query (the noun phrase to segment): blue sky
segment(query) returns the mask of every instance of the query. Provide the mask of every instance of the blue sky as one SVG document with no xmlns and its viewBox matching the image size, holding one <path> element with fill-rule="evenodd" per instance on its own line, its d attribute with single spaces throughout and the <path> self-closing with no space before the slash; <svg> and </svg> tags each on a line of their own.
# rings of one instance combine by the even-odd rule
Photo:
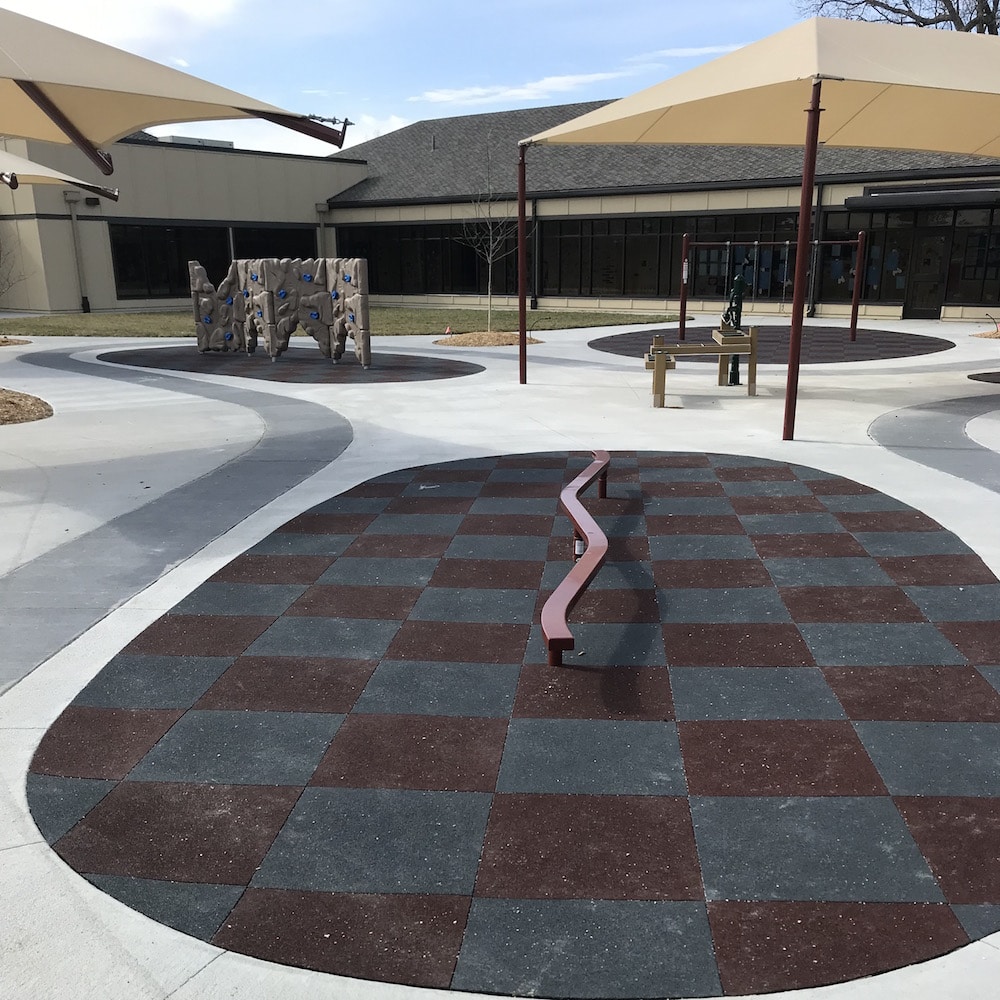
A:
<svg viewBox="0 0 1000 1000">
<path fill-rule="evenodd" d="M 422 119 L 625 96 L 801 20 L 793 0 L 624 0 L 618 3 L 589 0 L 359 0 L 355 4 L 302 0 L 281 4 L 257 0 L 57 0 L 0 0 L 2 6 L 83 34 L 297 112 L 352 119 L 346 147 Z M 333 148 L 263 122 L 217 122 L 160 127 L 156 133 L 231 139 L 240 147 L 326 155 Z"/>
</svg>

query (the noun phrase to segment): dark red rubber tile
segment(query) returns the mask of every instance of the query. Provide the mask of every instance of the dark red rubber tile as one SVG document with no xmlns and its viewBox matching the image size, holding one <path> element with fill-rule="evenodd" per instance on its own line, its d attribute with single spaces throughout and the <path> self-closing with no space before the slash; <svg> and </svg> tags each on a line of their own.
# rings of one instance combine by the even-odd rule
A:
<svg viewBox="0 0 1000 1000">
<path fill-rule="evenodd" d="M 496 468 L 534 469 L 551 468 L 566 469 L 570 458 L 562 456 L 528 455 L 510 455 L 498 457 L 496 461 Z M 592 457 L 590 453 L 580 453 L 580 457 L 585 457 L 588 461 Z M 616 451 L 616 455 L 625 455 Z"/>
<path fill-rule="evenodd" d="M 745 531 L 738 517 L 734 515 L 657 515 L 649 514 L 646 519 L 648 535 L 744 535 Z"/>
<path fill-rule="evenodd" d="M 418 587 L 324 585 L 310 586 L 284 613 L 293 616 L 302 616 L 371 619 L 404 620 L 409 614 L 423 590 Z"/>
<path fill-rule="evenodd" d="M 901 588 L 858 586 L 779 587 L 780 597 L 794 620 L 800 623 L 842 623 L 859 622 L 880 623 L 925 621 L 924 615 Z"/>
<path fill-rule="evenodd" d="M 33 773 L 78 778 L 103 779 L 122 779 L 182 715 L 183 711 L 167 710 L 134 710 L 71 706 L 64 710 L 44 735 L 29 767 Z"/>
<path fill-rule="evenodd" d="M 537 515 L 498 515 L 468 514 L 463 520 L 456 534 L 463 535 L 480 535 L 517 537 L 524 536 L 540 536 L 547 537 L 551 535 L 555 520 L 553 516 Z"/>
<path fill-rule="evenodd" d="M 849 722 L 827 721 L 743 721 L 681 722 L 678 727 L 690 794 L 709 796 L 859 796 L 888 794 L 885 786 Z"/>
<path fill-rule="evenodd" d="M 541 561 L 472 559 L 454 559 L 444 558 L 439 561 L 428 583 L 428 587 L 537 590 L 540 586 L 545 563 Z"/>
<path fill-rule="evenodd" d="M 645 536 L 609 536 L 608 541 L 608 553 L 606 558 L 608 562 L 650 562 L 649 539 Z M 546 557 L 550 562 L 567 561 L 572 557 L 572 538 L 568 535 L 550 538 Z"/>
<path fill-rule="evenodd" d="M 768 587 L 773 585 L 771 578 L 760 561 L 753 559 L 716 559 L 706 560 L 689 559 L 685 560 L 661 560 L 653 562 L 653 575 L 658 588 L 727 588 Z"/>
<path fill-rule="evenodd" d="M 955 904 L 1000 904 L 1000 800 L 968 797 L 927 797 L 898 797 L 894 800 L 914 839 L 927 860 L 948 902 Z"/>
<path fill-rule="evenodd" d="M 520 482 L 494 481 L 496 482 L 484 482 L 478 496 L 485 498 L 514 498 L 549 499 L 557 497 L 562 487 L 560 483 L 527 481 Z"/>
<path fill-rule="evenodd" d="M 355 558 L 392 558 L 396 557 L 417 558 L 441 557 L 452 541 L 452 536 L 444 535 L 417 535 L 367 534 L 359 537 L 353 541 L 343 553 L 344 557 Z"/>
<path fill-rule="evenodd" d="M 1000 621 L 945 622 L 937 624 L 940 630 L 973 665 L 987 665 L 996 664 L 1000 658 Z"/>
<path fill-rule="evenodd" d="M 390 660 L 493 663 L 522 663 L 530 629 L 528 625 L 486 623 L 408 621 L 401 626 L 384 657 Z"/>
<path fill-rule="evenodd" d="M 424 715 L 354 714 L 345 720 L 310 780 L 310 785 L 364 788 L 378 788 L 492 792 L 495 787 L 507 729 L 506 719 L 443 717 Z"/>
<path fill-rule="evenodd" d="M 902 511 L 836 512 L 833 514 L 847 530 L 853 532 L 862 532 L 941 531 L 941 525 L 920 511 Z"/>
<path fill-rule="evenodd" d="M 499 794 L 494 797 L 475 888 L 475 895 L 516 899 L 655 899 L 692 900 L 702 898 L 703 890 L 691 819 L 686 798 L 668 796 Z"/>
<path fill-rule="evenodd" d="M 474 482 L 485 482 L 491 474 L 491 468 L 461 468 L 451 469 L 436 467 L 417 469 L 412 479 L 412 483 L 425 483 L 436 484 L 457 482 L 461 483 Z"/>
<path fill-rule="evenodd" d="M 758 535 L 752 539 L 760 558 L 838 557 L 859 557 L 870 558 L 869 554 L 853 536 L 848 533 Z"/>
<path fill-rule="evenodd" d="M 715 469 L 716 475 L 720 481 L 741 482 L 791 481 L 798 479 L 792 467 L 781 465 L 772 466 L 720 466 Z"/>
<path fill-rule="evenodd" d="M 814 666 L 815 662 L 799 631 L 793 624 L 670 624 L 662 626 L 667 660 L 671 666 L 786 666 Z"/>
<path fill-rule="evenodd" d="M 820 513 L 827 513 L 827 508 L 813 496 L 732 496 L 730 501 L 736 513 L 742 515 L 768 514 L 805 513 L 815 512 Z"/>
<path fill-rule="evenodd" d="M 903 668 L 889 667 L 847 667 L 825 668 L 824 676 L 852 720 L 955 722 L 1000 722 L 1000 694 L 973 667 L 912 666 Z"/>
<path fill-rule="evenodd" d="M 463 896 L 408 894 L 390 895 L 305 892 L 271 889 L 248 889 L 211 942 L 217 946 L 266 960 L 349 977 L 442 989 L 450 986 L 465 929 L 471 899 Z"/>
<path fill-rule="evenodd" d="M 350 711 L 377 665 L 377 661 L 299 657 L 241 657 L 232 664 L 193 707 L 200 709 L 287 712 L 345 713 Z"/>
<path fill-rule="evenodd" d="M 375 514 L 353 514 L 311 513 L 307 512 L 294 518 L 278 529 L 278 533 L 295 532 L 314 534 L 357 534 L 363 532 L 375 518 Z"/>
<path fill-rule="evenodd" d="M 900 586 L 917 585 L 944 586 L 955 586 L 996 583 L 998 579 L 978 555 L 925 555 L 916 557 L 881 557 L 876 560 L 883 570 Z"/>
<path fill-rule="evenodd" d="M 816 496 L 823 496 L 840 495 L 845 496 L 868 495 L 878 492 L 869 486 L 848 479 L 836 478 L 824 478 L 806 481 L 807 486 Z"/>
<path fill-rule="evenodd" d="M 55 844 L 55 851 L 72 867 L 82 872 L 176 881 L 244 885 L 249 882 L 302 790 L 298 788 L 125 781 L 119 784 L 65 836 Z"/>
<path fill-rule="evenodd" d="M 475 498 L 466 497 L 438 496 L 428 495 L 402 496 L 394 499 L 385 507 L 385 513 L 390 514 L 465 514 L 471 509 Z"/>
<path fill-rule="evenodd" d="M 124 652 L 142 654 L 213 656 L 239 656 L 276 620 L 273 616 L 179 615 L 167 614 L 157 620 L 125 647 Z"/>
<path fill-rule="evenodd" d="M 722 984 L 726 995 L 740 995 L 809 988 L 861 978 L 924 960 L 928 955 L 944 953 L 967 943 L 968 938 L 948 905 L 922 903 L 782 902 L 709 902 L 708 912 Z"/>
<path fill-rule="evenodd" d="M 610 497 L 603 499 L 584 494 L 587 508 L 594 517 L 608 516 L 625 516 L 629 515 L 640 516 L 645 513 L 645 504 L 641 497 L 618 498 Z"/>
<path fill-rule="evenodd" d="M 211 577 L 210 582 L 265 584 L 313 584 L 334 561 L 332 556 L 261 555 L 245 554 L 239 556 Z"/>
<path fill-rule="evenodd" d="M 599 669 L 526 665 L 521 670 L 514 706 L 513 717 L 648 720 L 673 720 L 674 714 L 668 671 L 661 667 L 614 667 Z"/>
<path fill-rule="evenodd" d="M 388 498 L 400 496 L 410 484 L 404 481 L 371 481 L 356 486 L 340 495 L 349 498 Z"/>
</svg>

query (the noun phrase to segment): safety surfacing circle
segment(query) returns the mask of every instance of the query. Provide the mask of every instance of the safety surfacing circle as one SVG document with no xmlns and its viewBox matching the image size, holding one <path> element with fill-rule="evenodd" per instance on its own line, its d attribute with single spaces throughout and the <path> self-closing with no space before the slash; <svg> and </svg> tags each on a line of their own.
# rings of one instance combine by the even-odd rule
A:
<svg viewBox="0 0 1000 1000">
<path fill-rule="evenodd" d="M 840 982 L 932 958 L 1000 929 L 1000 664 L 1000 582 L 960 539 L 920 512 L 856 482 L 797 465 L 727 454 L 613 453 L 608 499 L 583 498 L 610 540 L 609 559 L 570 616 L 576 644 L 564 667 L 548 666 L 538 623 L 541 604 L 571 567 L 571 527 L 556 505 L 560 489 L 591 460 L 583 454 L 511 455 L 407 469 L 366 482 L 293 519 L 214 575 L 110 660 L 47 731 L 30 766 L 28 796 L 35 822 L 61 859 L 102 890 L 183 933 L 266 960 L 364 979 L 477 992 L 574 998 L 740 995 Z"/>
<path fill-rule="evenodd" d="M 199 353 L 193 344 L 184 346 L 150 347 L 127 350 L 116 350 L 99 355 L 98 360 L 117 364 L 157 369 L 239 377 L 291 383 L 359 385 L 373 383 L 421 381 L 460 377 L 485 371 L 482 365 L 452 359 L 376 352 L 367 370 L 356 360 L 351 349 L 337 362 L 322 357 L 318 349 L 292 346 L 273 362 L 262 348 L 252 355 L 239 352 L 215 352 Z"/>
</svg>

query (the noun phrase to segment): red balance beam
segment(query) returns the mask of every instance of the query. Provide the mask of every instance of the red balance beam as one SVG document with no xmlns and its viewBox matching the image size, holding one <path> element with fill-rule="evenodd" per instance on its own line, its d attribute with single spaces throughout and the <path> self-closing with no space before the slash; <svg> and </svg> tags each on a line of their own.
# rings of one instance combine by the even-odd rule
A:
<svg viewBox="0 0 1000 1000">
<path fill-rule="evenodd" d="M 608 539 L 584 507 L 578 496 L 598 479 L 598 497 L 605 498 L 607 494 L 607 477 L 610 455 L 605 451 L 593 451 L 594 461 L 560 492 L 560 504 L 573 523 L 574 529 L 573 543 L 575 556 L 578 541 L 585 541 L 585 550 L 568 574 L 545 603 L 541 613 L 541 623 L 550 665 L 562 665 L 562 652 L 574 649 L 574 639 L 567 622 L 568 615 L 604 563 L 608 552 Z"/>
</svg>

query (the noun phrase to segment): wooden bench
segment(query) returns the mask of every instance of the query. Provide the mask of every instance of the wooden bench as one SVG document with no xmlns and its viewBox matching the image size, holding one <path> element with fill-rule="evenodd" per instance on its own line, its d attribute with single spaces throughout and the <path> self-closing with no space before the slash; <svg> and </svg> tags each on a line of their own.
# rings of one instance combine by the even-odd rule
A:
<svg viewBox="0 0 1000 1000">
<path fill-rule="evenodd" d="M 654 407 L 663 407 L 665 403 L 665 383 L 667 370 L 675 369 L 677 357 L 697 355 L 718 355 L 718 385 L 728 385 L 728 361 L 731 355 L 747 355 L 747 396 L 756 396 L 757 342 L 757 327 L 751 327 L 747 333 L 738 333 L 716 330 L 712 333 L 714 344 L 681 343 L 665 344 L 662 335 L 655 335 L 649 351 L 645 356 L 645 368 L 653 372 L 652 394 Z"/>
</svg>

